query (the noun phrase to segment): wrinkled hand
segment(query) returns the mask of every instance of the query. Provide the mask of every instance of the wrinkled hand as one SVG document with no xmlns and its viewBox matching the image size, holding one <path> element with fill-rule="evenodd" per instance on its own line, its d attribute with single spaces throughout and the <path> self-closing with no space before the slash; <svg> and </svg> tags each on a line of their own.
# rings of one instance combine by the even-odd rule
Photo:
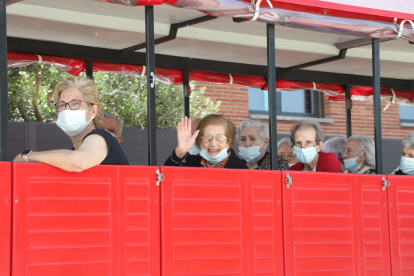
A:
<svg viewBox="0 0 414 276">
<path fill-rule="evenodd" d="M 180 119 L 182 120 L 178 123 L 177 128 L 177 135 L 178 145 L 175 151 L 176 155 L 180 158 L 183 158 L 186 153 L 191 149 L 199 132 L 199 130 L 195 131 L 193 135 L 191 135 L 191 121 L 189 118 L 185 117 Z"/>
<path fill-rule="evenodd" d="M 18 154 L 13 160 L 12 162 L 24 162 L 24 161 L 21 156 L 21 154 Z"/>
</svg>

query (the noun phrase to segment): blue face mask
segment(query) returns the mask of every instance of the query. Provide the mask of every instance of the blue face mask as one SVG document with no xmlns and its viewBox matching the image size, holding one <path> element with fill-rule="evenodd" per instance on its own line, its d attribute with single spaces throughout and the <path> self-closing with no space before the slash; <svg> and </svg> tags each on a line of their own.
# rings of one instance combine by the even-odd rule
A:
<svg viewBox="0 0 414 276">
<path fill-rule="evenodd" d="M 248 163 L 252 163 L 250 164 L 256 163 L 260 156 L 261 155 L 260 150 L 261 146 L 254 146 L 252 147 L 239 147 L 239 155 Z"/>
<path fill-rule="evenodd" d="M 190 155 L 197 155 L 201 152 L 200 151 L 196 145 L 195 142 L 192 147 L 188 152 Z"/>
<path fill-rule="evenodd" d="M 402 156 L 400 162 L 400 168 L 404 174 L 409 175 L 414 175 L 414 159 L 412 158 Z"/>
<path fill-rule="evenodd" d="M 315 147 L 313 146 L 306 148 L 303 149 L 296 146 L 294 146 L 294 150 L 293 154 L 298 158 L 299 162 L 309 165 L 315 158 L 318 154 Z"/>
<path fill-rule="evenodd" d="M 357 157 L 353 158 L 345 159 L 343 160 L 345 168 L 350 172 L 353 173 L 357 172 L 361 167 L 364 164 L 360 163 L 357 163 L 356 161 L 360 156 L 363 152 L 361 152 Z"/>
<path fill-rule="evenodd" d="M 218 164 L 229 156 L 227 152 L 228 150 L 227 146 L 226 148 L 219 152 L 217 155 L 213 156 L 208 155 L 208 153 L 203 149 L 205 148 L 201 148 L 200 155 L 203 158 L 208 162 L 214 164 Z"/>
</svg>

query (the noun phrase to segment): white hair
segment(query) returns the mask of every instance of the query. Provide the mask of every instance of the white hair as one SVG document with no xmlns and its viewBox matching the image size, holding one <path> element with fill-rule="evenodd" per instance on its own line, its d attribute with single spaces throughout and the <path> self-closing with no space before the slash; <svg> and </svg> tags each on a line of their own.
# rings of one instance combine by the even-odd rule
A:
<svg viewBox="0 0 414 276">
<path fill-rule="evenodd" d="M 316 138 L 315 136 L 316 143 L 320 142 L 321 140 L 323 143 L 324 139 L 324 135 L 320 125 L 315 119 L 305 119 L 301 121 L 292 126 L 291 131 L 290 138 L 293 145 L 295 142 L 295 138 L 294 136 L 297 130 L 300 129 L 311 128 L 315 129 L 316 133 Z"/>
<path fill-rule="evenodd" d="M 344 148 L 347 141 L 348 140 L 344 137 L 333 137 L 324 142 L 322 149 L 322 152 L 329 153 L 334 153 L 337 157 L 339 161 L 340 159 L 341 161 Z"/>
<path fill-rule="evenodd" d="M 257 127 L 259 136 L 261 137 L 263 141 L 267 138 L 269 138 L 269 135 L 268 126 L 264 124 L 259 121 L 253 120 L 243 120 L 239 125 L 236 131 L 236 141 L 240 140 L 239 139 L 240 133 L 243 128 L 252 126 L 253 127 Z"/>
<path fill-rule="evenodd" d="M 118 123 L 120 127 L 119 129 L 120 131 L 119 135 L 121 136 L 123 128 L 124 120 L 110 113 L 104 113 L 104 118 L 108 118 L 115 119 Z"/>
<path fill-rule="evenodd" d="M 402 141 L 402 146 L 409 149 L 414 149 L 414 132 L 412 133 L 411 133 L 405 136 Z"/>
<path fill-rule="evenodd" d="M 277 148 L 279 151 L 279 148 L 283 145 L 288 145 L 290 148 L 292 145 L 290 138 L 285 137 L 285 138 L 280 139 L 277 144 Z"/>
<path fill-rule="evenodd" d="M 366 157 L 365 164 L 371 166 L 374 170 L 376 166 L 375 161 L 375 144 L 374 139 L 366 135 L 352 135 L 348 140 L 349 142 L 352 138 L 353 139 L 359 142 L 358 144 L 359 152 L 365 151 L 364 152 L 366 153 Z"/>
</svg>

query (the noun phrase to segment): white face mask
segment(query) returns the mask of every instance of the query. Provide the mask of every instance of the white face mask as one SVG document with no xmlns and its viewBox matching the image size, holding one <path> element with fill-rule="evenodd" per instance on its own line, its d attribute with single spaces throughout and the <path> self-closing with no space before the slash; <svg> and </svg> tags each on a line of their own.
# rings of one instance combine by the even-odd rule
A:
<svg viewBox="0 0 414 276">
<path fill-rule="evenodd" d="M 294 150 L 293 154 L 298 158 L 299 162 L 309 165 L 315 158 L 317 155 L 318 154 L 315 147 L 313 146 L 306 148 L 303 149 L 296 146 L 294 146 Z"/>
<path fill-rule="evenodd" d="M 195 142 L 192 147 L 188 152 L 190 155 L 197 155 L 201 152 L 200 151 L 196 145 Z"/>
<path fill-rule="evenodd" d="M 360 157 L 363 152 L 361 152 L 357 157 L 353 158 L 345 159 L 343 160 L 345 168 L 350 172 L 353 173 L 357 172 L 361 167 L 362 165 L 362 163 L 357 163 L 356 160 Z"/>
<path fill-rule="evenodd" d="M 412 158 L 402 156 L 400 162 L 400 168 L 404 174 L 409 175 L 414 175 L 414 159 Z"/>
<path fill-rule="evenodd" d="M 203 149 L 205 148 L 201 148 L 200 155 L 203 158 L 208 162 L 214 164 L 218 164 L 229 156 L 227 152 L 228 150 L 227 146 L 226 148 L 221 151 L 216 155 L 215 156 L 211 156 Z"/>
<path fill-rule="evenodd" d="M 254 146 L 252 147 L 239 147 L 239 155 L 248 163 L 252 163 L 250 164 L 256 163 L 260 156 L 261 155 L 260 150 L 261 146 Z"/>
<path fill-rule="evenodd" d="M 64 110 L 58 113 L 57 125 L 69 136 L 75 136 L 81 133 L 86 127 L 93 119 L 93 117 L 88 121 L 86 121 L 86 113 L 91 107 L 86 110 Z"/>
</svg>

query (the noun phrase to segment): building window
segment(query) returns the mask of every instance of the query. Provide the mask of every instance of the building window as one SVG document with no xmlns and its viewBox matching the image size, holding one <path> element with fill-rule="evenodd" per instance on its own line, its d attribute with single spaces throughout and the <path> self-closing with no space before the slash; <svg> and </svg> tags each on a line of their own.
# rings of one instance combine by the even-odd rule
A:
<svg viewBox="0 0 414 276">
<path fill-rule="evenodd" d="M 276 95 L 278 104 L 277 109 L 277 115 L 282 116 L 307 117 L 319 117 L 319 99 L 317 91 L 307 90 L 296 90 L 298 91 L 287 92 L 277 91 Z M 249 109 L 250 115 L 268 115 L 268 91 L 264 91 L 260 89 L 252 88 L 248 88 L 249 98 Z"/>
<path fill-rule="evenodd" d="M 400 122 L 407 123 L 414 123 L 414 106 L 399 105 L 399 110 Z"/>
</svg>

